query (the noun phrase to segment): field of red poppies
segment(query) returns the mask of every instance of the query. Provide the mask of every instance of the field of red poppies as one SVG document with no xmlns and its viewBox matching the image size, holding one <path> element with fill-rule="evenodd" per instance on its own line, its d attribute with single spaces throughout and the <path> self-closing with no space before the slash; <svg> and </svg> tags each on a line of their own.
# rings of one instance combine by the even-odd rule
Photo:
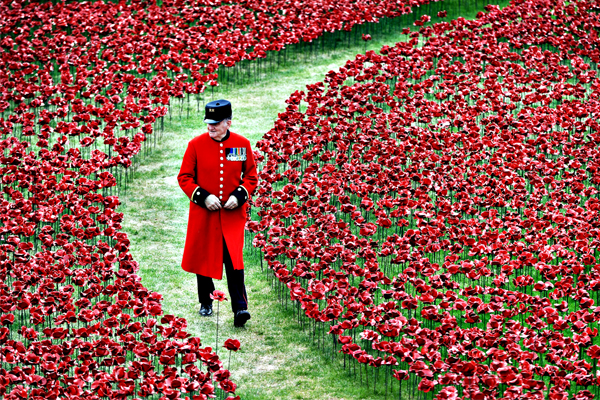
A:
<svg viewBox="0 0 600 400">
<path fill-rule="evenodd" d="M 153 2 L 132 0 L 128 2 L 58 2 L 0 1 L 0 164 L 2 197 L 0 207 L 0 394 L 5 399 L 108 398 L 176 398 L 186 395 L 194 400 L 235 395 L 236 385 L 214 349 L 186 333 L 186 320 L 162 312 L 161 294 L 146 289 L 137 274 L 139 266 L 129 252 L 129 239 L 121 229 L 123 214 L 118 211 L 118 189 L 125 189 L 132 176 L 131 169 L 154 142 L 169 108 L 194 100 L 199 108 L 205 88 L 217 86 L 217 68 L 266 57 L 266 51 L 280 51 L 290 44 L 309 42 L 329 31 L 349 31 L 353 26 L 409 13 L 412 7 L 429 1 L 314 1 L 310 4 L 282 2 L 163 1 L 159 6 Z"/>
<path fill-rule="evenodd" d="M 600 130 L 600 82 L 598 78 L 600 7 L 595 1 L 516 0 L 502 10 L 490 5 L 473 22 L 461 19 L 422 28 L 407 41 L 356 57 L 336 72 L 290 96 L 287 108 L 257 147 L 264 153 L 261 183 L 254 201 L 260 220 L 247 224 L 271 269 L 297 308 L 300 318 L 324 351 L 341 352 L 349 371 L 381 392 L 391 391 L 402 398 L 471 399 L 593 399 L 600 394 L 598 321 L 600 280 L 599 238 Z"/>
</svg>

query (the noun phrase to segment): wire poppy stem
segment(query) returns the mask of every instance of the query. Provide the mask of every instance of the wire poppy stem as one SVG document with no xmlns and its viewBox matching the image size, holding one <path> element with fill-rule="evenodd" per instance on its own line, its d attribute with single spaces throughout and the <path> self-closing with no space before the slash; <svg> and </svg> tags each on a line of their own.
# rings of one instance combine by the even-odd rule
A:
<svg viewBox="0 0 600 400">
<path fill-rule="evenodd" d="M 216 318 L 217 322 L 216 327 L 216 337 L 215 342 L 216 340 L 215 349 L 215 353 L 218 353 L 218 343 L 219 325 L 219 313 L 220 301 L 217 301 L 217 313 Z"/>
</svg>

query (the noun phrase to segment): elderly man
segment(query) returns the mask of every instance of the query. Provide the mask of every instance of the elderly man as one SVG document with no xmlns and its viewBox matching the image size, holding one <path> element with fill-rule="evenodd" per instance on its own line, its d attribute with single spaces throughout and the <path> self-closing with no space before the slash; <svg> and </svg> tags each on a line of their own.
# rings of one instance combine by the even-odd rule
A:
<svg viewBox="0 0 600 400">
<path fill-rule="evenodd" d="M 249 141 L 244 137 L 230 131 L 232 112 L 231 103 L 225 99 L 206 103 L 204 122 L 208 124 L 208 132 L 200 135 L 190 141 L 184 155 L 178 178 L 180 187 L 190 199 L 190 208 L 187 233 L 182 263 L 182 267 L 185 271 L 197 274 L 198 296 L 201 307 L 198 313 L 202 316 L 212 316 L 212 300 L 210 296 L 215 289 L 212 278 L 222 279 L 224 263 L 227 277 L 228 288 L 234 315 L 234 325 L 239 327 L 244 325 L 250 316 L 244 282 L 243 257 L 244 231 L 247 212 L 246 202 L 256 187 L 258 182 L 255 162 Z"/>
</svg>

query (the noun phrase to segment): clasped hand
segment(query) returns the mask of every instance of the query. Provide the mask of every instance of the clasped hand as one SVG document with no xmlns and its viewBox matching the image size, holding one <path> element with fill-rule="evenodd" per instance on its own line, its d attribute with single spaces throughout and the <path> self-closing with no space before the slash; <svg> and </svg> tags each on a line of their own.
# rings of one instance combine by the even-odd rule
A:
<svg viewBox="0 0 600 400">
<path fill-rule="evenodd" d="M 220 200 L 216 196 L 211 194 L 205 200 L 205 204 L 208 210 L 214 211 L 218 210 L 222 208 L 229 209 L 233 209 L 238 206 L 238 202 L 236 196 L 230 196 L 226 203 L 222 207 Z"/>
</svg>

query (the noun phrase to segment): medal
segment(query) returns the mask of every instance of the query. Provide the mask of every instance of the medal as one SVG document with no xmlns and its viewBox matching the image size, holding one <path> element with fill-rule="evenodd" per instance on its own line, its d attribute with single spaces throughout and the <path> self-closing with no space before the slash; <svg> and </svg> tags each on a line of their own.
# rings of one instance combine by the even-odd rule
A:
<svg viewBox="0 0 600 400">
<path fill-rule="evenodd" d="M 229 161 L 246 161 L 247 159 L 246 148 L 244 147 L 242 148 L 226 148 L 226 159 Z"/>
</svg>

